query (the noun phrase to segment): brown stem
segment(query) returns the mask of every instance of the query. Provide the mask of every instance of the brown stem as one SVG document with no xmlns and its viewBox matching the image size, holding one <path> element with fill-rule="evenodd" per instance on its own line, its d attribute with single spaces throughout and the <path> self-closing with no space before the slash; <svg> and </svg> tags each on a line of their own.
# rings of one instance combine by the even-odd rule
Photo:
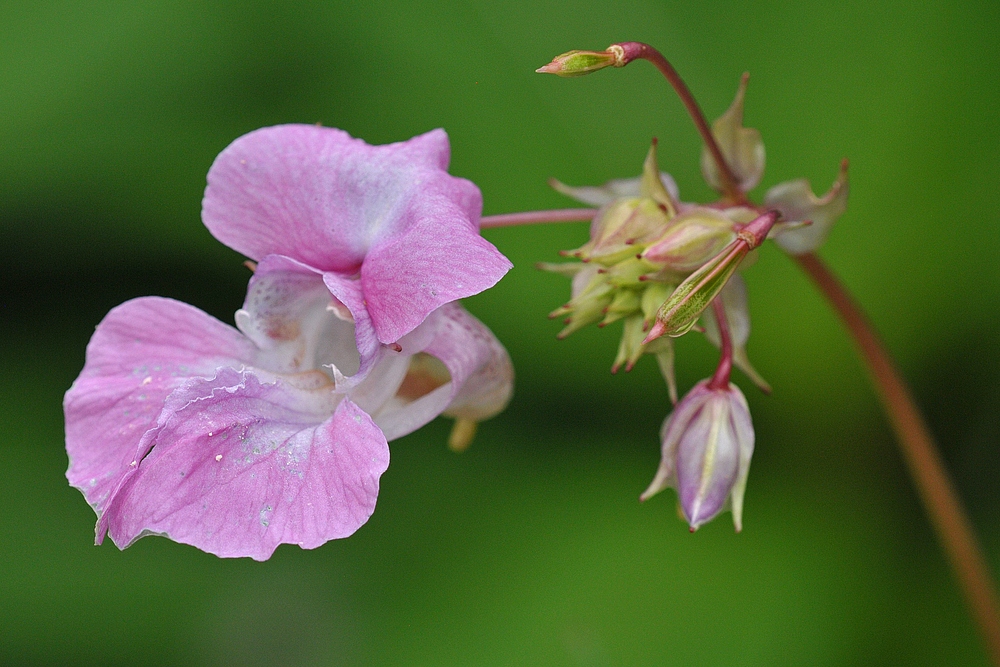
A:
<svg viewBox="0 0 1000 667">
<path fill-rule="evenodd" d="M 984 556 L 949 478 L 929 430 L 916 406 L 909 390 L 864 313 L 840 282 L 816 254 L 807 253 L 794 258 L 820 289 L 843 320 L 868 368 L 880 399 L 886 411 L 921 499 L 956 575 L 994 664 L 1000 665 L 1000 607 Z"/>
<path fill-rule="evenodd" d="M 719 170 L 723 188 L 723 194 L 739 205 L 746 203 L 746 197 L 739 187 L 735 175 L 724 157 L 703 113 L 688 87 L 669 61 L 657 50 L 648 44 L 637 42 L 624 42 L 612 46 L 622 48 L 624 54 L 622 66 L 633 60 L 642 59 L 649 61 L 661 72 L 672 86 L 689 113 Z"/>
</svg>

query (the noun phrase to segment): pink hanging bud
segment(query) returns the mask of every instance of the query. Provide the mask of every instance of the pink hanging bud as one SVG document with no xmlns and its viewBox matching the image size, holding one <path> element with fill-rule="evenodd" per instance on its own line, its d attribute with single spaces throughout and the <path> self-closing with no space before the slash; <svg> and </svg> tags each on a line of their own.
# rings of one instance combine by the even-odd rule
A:
<svg viewBox="0 0 1000 667">
<path fill-rule="evenodd" d="M 740 389 L 733 384 L 712 390 L 709 380 L 702 380 L 684 397 L 666 420 L 661 431 L 662 447 L 661 463 L 651 484 L 639 499 L 644 501 L 668 487 L 677 489 L 682 513 L 693 531 L 727 509 L 731 509 L 736 530 L 741 532 L 743 499 L 754 445 L 754 433 L 748 405 Z"/>
</svg>

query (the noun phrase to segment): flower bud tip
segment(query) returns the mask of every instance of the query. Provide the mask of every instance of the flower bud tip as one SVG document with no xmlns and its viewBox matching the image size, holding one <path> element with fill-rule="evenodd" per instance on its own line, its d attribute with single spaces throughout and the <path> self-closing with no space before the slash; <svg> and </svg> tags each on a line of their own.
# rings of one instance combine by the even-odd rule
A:
<svg viewBox="0 0 1000 667">
<path fill-rule="evenodd" d="M 621 48 L 613 46 L 602 52 L 575 50 L 558 55 L 549 63 L 535 70 L 536 73 L 547 73 L 565 77 L 582 76 L 612 66 L 621 66 L 625 64 L 622 60 L 624 55 Z"/>
<path fill-rule="evenodd" d="M 642 342 L 643 346 L 649 343 L 663 335 L 666 330 L 666 326 L 661 321 L 657 320 L 653 325 L 647 336 L 646 336 Z"/>
</svg>

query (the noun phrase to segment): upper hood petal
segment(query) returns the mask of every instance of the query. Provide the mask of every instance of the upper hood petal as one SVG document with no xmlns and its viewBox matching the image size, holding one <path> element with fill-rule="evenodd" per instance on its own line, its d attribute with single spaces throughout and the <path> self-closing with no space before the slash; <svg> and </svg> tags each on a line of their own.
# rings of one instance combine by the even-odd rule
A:
<svg viewBox="0 0 1000 667">
<path fill-rule="evenodd" d="M 391 344 L 414 329 L 438 306 L 492 287 L 512 264 L 478 233 L 482 197 L 474 184 L 446 173 L 449 156 L 448 136 L 442 130 L 435 130 L 405 142 L 373 147 L 336 129 L 305 125 L 285 125 L 256 130 L 236 140 L 218 156 L 209 172 L 203 207 L 203 221 L 218 240 L 256 260 L 270 254 L 282 254 L 319 270 L 344 275 L 361 274 L 363 294 L 379 341 Z"/>
</svg>

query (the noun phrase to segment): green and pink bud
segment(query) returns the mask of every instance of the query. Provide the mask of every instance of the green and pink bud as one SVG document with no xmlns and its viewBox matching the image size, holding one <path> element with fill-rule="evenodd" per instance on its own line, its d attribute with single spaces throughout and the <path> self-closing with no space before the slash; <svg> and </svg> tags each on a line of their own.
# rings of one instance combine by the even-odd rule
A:
<svg viewBox="0 0 1000 667">
<path fill-rule="evenodd" d="M 759 130 L 743 127 L 744 99 L 749 75 L 745 73 L 741 79 L 735 99 L 727 111 L 712 124 L 712 135 L 715 139 L 723 156 L 737 181 L 736 185 L 742 193 L 751 190 L 760 182 L 765 166 L 765 149 Z M 701 159 L 702 174 L 710 186 L 719 191 L 725 191 L 723 180 L 716 161 L 707 147 L 703 147 Z"/>
<path fill-rule="evenodd" d="M 574 50 L 558 55 L 549 63 L 535 70 L 538 73 L 546 73 L 555 74 L 562 77 L 572 77 L 585 75 L 611 66 L 620 67 L 624 65 L 624 53 L 621 47 L 613 46 L 602 52 L 581 50 Z"/>
<path fill-rule="evenodd" d="M 737 226 L 736 239 L 703 265 L 680 284 L 658 311 L 656 321 L 643 342 L 648 343 L 663 335 L 677 337 L 691 330 L 713 299 L 720 293 L 748 253 L 762 243 L 778 218 L 778 212 L 772 211 L 762 215 L 745 225 Z"/>
</svg>

